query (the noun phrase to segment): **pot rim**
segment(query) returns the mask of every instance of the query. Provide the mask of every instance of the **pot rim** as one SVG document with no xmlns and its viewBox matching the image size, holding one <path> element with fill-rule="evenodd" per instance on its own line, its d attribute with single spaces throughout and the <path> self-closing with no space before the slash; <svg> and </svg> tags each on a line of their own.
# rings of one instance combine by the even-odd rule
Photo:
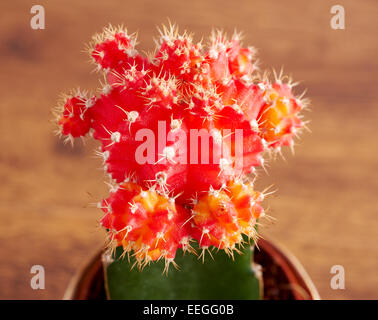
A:
<svg viewBox="0 0 378 320">
<path fill-rule="evenodd" d="M 295 297 L 299 300 L 321 300 L 319 293 L 309 275 L 303 266 L 294 254 L 281 244 L 276 244 L 278 242 L 262 238 L 258 240 L 258 246 L 271 256 L 276 263 L 281 266 L 284 272 L 288 278 L 292 287 L 291 288 Z"/>
<path fill-rule="evenodd" d="M 280 266 L 290 282 L 290 288 L 294 296 L 298 300 L 321 300 L 320 296 L 313 282 L 303 266 L 295 256 L 285 247 L 280 244 L 279 245 L 274 241 L 269 240 L 265 238 L 259 238 L 257 245 L 257 250 L 261 250 L 267 253 L 271 257 L 274 262 Z M 89 285 L 102 266 L 102 258 L 103 248 L 98 250 L 90 258 L 75 274 L 70 281 L 68 286 L 63 296 L 63 300 L 85 299 L 81 292 L 81 288 Z"/>
</svg>

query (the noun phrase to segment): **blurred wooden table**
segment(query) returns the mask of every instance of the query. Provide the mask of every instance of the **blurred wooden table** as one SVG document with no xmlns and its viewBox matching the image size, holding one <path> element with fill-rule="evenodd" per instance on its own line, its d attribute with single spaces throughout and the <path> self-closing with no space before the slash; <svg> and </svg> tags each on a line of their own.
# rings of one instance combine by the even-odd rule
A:
<svg viewBox="0 0 378 320">
<path fill-rule="evenodd" d="M 115 24 L 124 23 L 132 31 L 139 31 L 140 49 L 152 50 L 152 36 L 157 34 L 155 26 L 170 19 L 200 36 L 210 32 L 211 27 L 220 27 L 231 33 L 236 28 L 245 32 L 245 42 L 259 48 L 261 68 L 282 67 L 303 83 L 299 89 L 308 88 L 307 96 L 312 100 L 312 112 L 307 114 L 313 134 L 304 134 L 294 156 L 286 152 L 287 163 L 279 160 L 270 162 L 269 175 L 262 174 L 259 183 L 262 187 L 274 183 L 279 191 L 264 203 L 278 222 L 264 227 L 264 233 L 282 243 L 296 255 L 311 275 L 323 298 L 339 299 L 344 298 L 378 298 L 377 249 L 378 238 L 377 205 L 378 176 L 377 165 L 377 120 L 378 54 L 377 50 L 378 6 L 374 1 L 339 1 L 346 9 L 346 31 L 336 31 L 329 28 L 331 2 L 325 1 L 211 1 L 103 1 L 94 5 L 92 1 L 39 1 L 46 9 L 46 30 L 35 31 L 30 28 L 30 1 L 2 1 L 0 25 L 0 147 L 0 299 L 61 299 L 70 278 L 87 257 L 103 243 L 104 233 L 96 225 L 102 213 L 87 205 L 107 195 L 99 160 L 93 158 L 92 143 L 85 149 L 80 142 L 73 150 L 53 136 L 50 111 L 60 92 L 77 86 L 94 90 L 98 83 L 97 76 L 89 73 L 92 68 L 81 50 L 92 34 L 111 22 Z M 46 290 L 33 291 L 30 287 L 30 267 L 36 264 L 44 265 L 46 272 Z M 330 288 L 330 267 L 337 264 L 345 267 L 347 289 L 335 291 Z"/>
</svg>

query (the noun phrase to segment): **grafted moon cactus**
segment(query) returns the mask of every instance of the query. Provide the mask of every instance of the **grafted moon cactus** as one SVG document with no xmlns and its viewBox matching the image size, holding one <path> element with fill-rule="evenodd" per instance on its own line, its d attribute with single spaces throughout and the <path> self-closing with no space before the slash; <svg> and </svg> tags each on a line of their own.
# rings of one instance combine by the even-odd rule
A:
<svg viewBox="0 0 378 320">
<path fill-rule="evenodd" d="M 99 94 L 91 96 L 80 90 L 73 91 L 58 108 L 57 117 L 59 132 L 72 142 L 76 138 L 89 135 L 101 143 L 97 154 L 102 157 L 105 169 L 113 184 L 110 196 L 98 205 L 105 212 L 100 224 L 107 230 L 111 246 L 122 248 L 122 255 L 131 253 L 138 267 L 143 268 L 152 261 L 165 260 L 165 271 L 174 260 L 178 249 L 194 253 L 193 243 L 201 252 L 201 258 L 214 249 L 223 250 L 231 257 L 245 241 L 257 239 L 256 223 L 265 215 L 261 204 L 265 194 L 255 190 L 253 184 L 257 167 L 263 167 L 265 154 L 280 152 L 282 146 L 294 146 L 293 138 L 304 125 L 299 114 L 306 104 L 294 96 L 291 81 L 284 82 L 282 76 L 276 77 L 272 83 L 267 76 L 259 76 L 255 63 L 255 50 L 251 47 L 242 47 L 238 33 L 229 39 L 221 32 L 213 32 L 206 48 L 187 33 L 180 34 L 173 26 L 161 30 L 155 53 L 147 57 L 136 50 L 136 37 L 123 28 L 108 27 L 100 34 L 94 36 L 88 50 L 97 68 L 104 76 Z"/>
</svg>

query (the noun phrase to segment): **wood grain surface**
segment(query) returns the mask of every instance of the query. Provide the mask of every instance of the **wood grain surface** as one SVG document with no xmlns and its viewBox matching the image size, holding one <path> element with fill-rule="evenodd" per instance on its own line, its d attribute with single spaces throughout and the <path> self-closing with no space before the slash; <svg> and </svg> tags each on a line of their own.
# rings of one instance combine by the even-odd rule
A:
<svg viewBox="0 0 378 320">
<path fill-rule="evenodd" d="M 336 1 L 346 8 L 346 30 L 331 30 L 330 23 L 332 1 L 269 0 L 259 1 L 142 1 L 111 0 L 107 1 L 38 1 L 46 9 L 46 29 L 35 31 L 30 28 L 30 0 L 1 1 L 0 39 L 0 299 L 61 299 L 72 275 L 104 241 L 104 233 L 97 224 L 102 212 L 89 205 L 106 196 L 107 192 L 99 160 L 94 157 L 92 141 L 85 146 L 79 141 L 74 148 L 64 145 L 53 133 L 51 110 L 61 92 L 78 86 L 93 90 L 98 86 L 98 78 L 82 50 L 94 32 L 99 32 L 107 23 L 124 24 L 133 32 L 138 30 L 141 50 L 153 49 L 152 37 L 157 35 L 156 26 L 171 20 L 197 34 L 197 39 L 209 33 L 212 27 L 222 28 L 231 34 L 235 28 L 244 32 L 245 42 L 259 48 L 260 68 L 282 68 L 300 82 L 299 92 L 305 88 L 312 103 L 311 112 L 307 113 L 312 133 L 305 133 L 297 145 L 295 158 L 286 151 L 286 162 L 280 159 L 269 161 L 269 175 L 261 173 L 259 186 L 264 187 L 273 183 L 278 191 L 264 202 L 277 221 L 264 227 L 263 234 L 278 241 L 296 255 L 309 273 L 323 298 L 334 299 L 378 299 L 378 218 L 377 126 L 378 122 L 377 90 L 378 86 L 378 6 L 376 1 Z M 46 273 L 46 290 L 32 290 L 30 286 L 30 267 L 37 264 L 44 265 Z M 332 290 L 330 286 L 330 268 L 334 265 L 345 266 L 346 290 Z"/>
</svg>

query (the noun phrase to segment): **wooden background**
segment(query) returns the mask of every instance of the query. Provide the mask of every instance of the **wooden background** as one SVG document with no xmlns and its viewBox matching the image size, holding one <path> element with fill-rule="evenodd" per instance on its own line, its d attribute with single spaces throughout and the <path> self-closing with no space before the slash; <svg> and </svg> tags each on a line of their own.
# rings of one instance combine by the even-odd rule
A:
<svg viewBox="0 0 378 320">
<path fill-rule="evenodd" d="M 377 140 L 378 110 L 377 106 L 378 70 L 378 6 L 376 1 L 336 1 L 346 8 L 346 31 L 335 31 L 330 28 L 330 8 L 334 1 L 267 1 L 173 1 L 82 1 L 38 1 L 46 9 L 46 30 L 35 31 L 30 28 L 30 1 L 1 1 L 0 39 L 0 299 L 60 299 L 72 275 L 103 242 L 105 233 L 96 226 L 101 213 L 88 205 L 107 195 L 99 160 L 93 157 L 93 143 L 84 146 L 79 142 L 74 149 L 64 145 L 52 134 L 51 111 L 61 91 L 76 87 L 96 89 L 98 79 L 82 50 L 92 35 L 109 23 L 127 25 L 130 31 L 139 31 L 140 49 L 151 50 L 157 26 L 170 20 L 201 35 L 208 35 L 212 27 L 222 28 L 231 33 L 236 29 L 244 31 L 246 43 L 258 47 L 262 68 L 281 68 L 303 82 L 300 89 L 308 88 L 307 96 L 312 100 L 312 112 L 306 114 L 313 134 L 304 133 L 294 156 L 286 152 L 287 162 L 279 160 L 270 162 L 269 175 L 261 174 L 259 184 L 264 187 L 274 183 L 278 192 L 264 202 L 277 221 L 265 227 L 263 233 L 289 248 L 301 261 L 313 279 L 323 298 L 338 299 L 348 298 L 363 299 L 378 299 L 378 233 L 378 200 Z M 44 265 L 46 273 L 46 290 L 33 291 L 30 286 L 30 267 L 36 264 Z M 346 276 L 346 290 L 330 289 L 330 268 L 334 265 L 344 265 Z"/>
</svg>

